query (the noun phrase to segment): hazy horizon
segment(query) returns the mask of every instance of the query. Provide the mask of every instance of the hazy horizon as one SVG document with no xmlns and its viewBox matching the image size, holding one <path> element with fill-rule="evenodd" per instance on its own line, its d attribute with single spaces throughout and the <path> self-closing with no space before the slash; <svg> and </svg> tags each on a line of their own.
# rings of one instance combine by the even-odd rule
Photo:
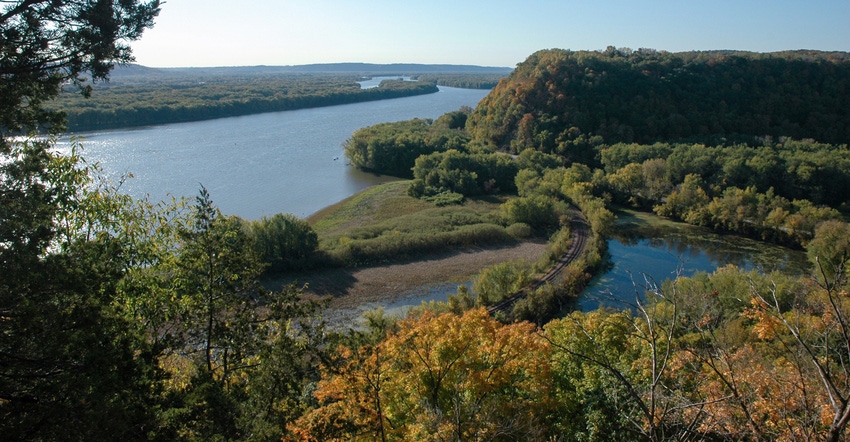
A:
<svg viewBox="0 0 850 442">
<path fill-rule="evenodd" d="M 540 49 L 602 50 L 608 46 L 655 49 L 676 52 L 695 50 L 736 50 L 758 52 L 790 50 L 850 51 L 850 0 L 826 0 L 814 2 L 747 0 L 720 0 L 708 2 L 602 0 L 593 2 L 562 0 L 531 0 L 520 5 L 504 0 L 461 2 L 437 0 L 426 3 L 399 3 L 386 0 L 250 0 L 237 9 L 223 0 L 185 0 L 164 3 L 156 25 L 131 45 L 138 64 L 149 67 L 289 66 L 336 63 L 415 64 L 442 64 L 513 67 Z"/>
<path fill-rule="evenodd" d="M 402 62 L 374 63 L 353 61 L 333 62 L 324 62 L 284 65 L 280 64 L 276 65 L 270 64 L 236 65 L 187 66 L 149 66 L 136 62 L 130 64 L 153 69 L 211 69 L 234 68 L 260 68 L 264 67 L 275 68 L 279 67 L 286 68 L 291 68 L 305 66 L 337 65 L 352 64 L 359 64 L 381 66 L 406 65 L 439 66 L 443 65 L 448 66 L 465 66 L 497 70 L 498 69 L 508 69 L 513 70 L 517 66 L 488 66 L 465 63 L 408 63 Z M 694 50 L 695 51 L 709 52 L 718 51 L 728 51 L 762 53 L 775 53 L 791 51 L 804 51 L 837 52 L 850 53 L 850 50 L 825 50 L 800 48 L 802 49 L 789 49 L 773 51 L 748 51 L 732 49 Z M 606 48 L 600 48 L 598 49 L 591 49 L 587 51 L 601 51 Z M 688 51 L 667 51 L 670 52 L 690 52 Z M 634 50 L 636 50 L 640 48 L 628 48 Z"/>
<path fill-rule="evenodd" d="M 297 64 L 263 64 L 241 65 L 222 65 L 200 66 L 149 66 L 138 62 L 138 60 L 129 65 L 138 65 L 146 68 L 159 69 L 209 69 L 232 68 L 239 68 L 268 67 L 272 68 L 277 67 L 291 67 L 352 64 L 353 65 L 367 65 L 382 66 L 405 65 L 440 66 L 465 66 L 488 69 L 515 69 L 515 66 L 486 66 L 467 63 L 409 63 L 401 62 L 375 63 L 354 61 L 332 62 L 324 62 Z"/>
</svg>

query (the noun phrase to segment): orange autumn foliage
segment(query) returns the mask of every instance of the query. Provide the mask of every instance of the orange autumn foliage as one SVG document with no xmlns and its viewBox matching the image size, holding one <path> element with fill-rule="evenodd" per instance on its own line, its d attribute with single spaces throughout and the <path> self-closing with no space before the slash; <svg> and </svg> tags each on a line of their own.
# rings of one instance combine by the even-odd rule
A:
<svg viewBox="0 0 850 442">
<path fill-rule="evenodd" d="M 545 427 L 538 417 L 546 414 L 540 409 L 549 406 L 550 391 L 549 372 L 550 345 L 537 334 L 534 325 L 527 323 L 504 325 L 491 318 L 484 309 L 474 309 L 462 315 L 425 313 L 421 317 L 400 321 L 399 330 L 374 347 L 364 347 L 357 351 L 342 349 L 340 354 L 348 361 L 336 371 L 326 371 L 315 395 L 321 405 L 288 427 L 292 440 L 442 440 L 449 439 L 542 440 Z"/>
</svg>

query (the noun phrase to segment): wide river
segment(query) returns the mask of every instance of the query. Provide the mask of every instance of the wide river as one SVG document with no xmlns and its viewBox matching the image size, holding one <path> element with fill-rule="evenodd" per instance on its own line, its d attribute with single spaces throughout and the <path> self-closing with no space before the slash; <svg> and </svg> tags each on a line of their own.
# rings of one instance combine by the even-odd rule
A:
<svg viewBox="0 0 850 442">
<path fill-rule="evenodd" d="M 440 92 L 421 96 L 354 104 L 140 128 L 81 134 L 86 160 L 99 162 L 107 175 L 114 179 L 133 174 L 123 185 L 125 191 L 136 197 L 148 195 L 156 201 L 174 196 L 194 196 L 203 184 L 223 212 L 251 219 L 283 212 L 305 217 L 377 183 L 391 179 L 361 172 L 346 164 L 342 145 L 357 129 L 374 124 L 418 118 L 434 118 L 464 106 L 474 107 L 489 91 L 440 87 Z M 801 273 L 807 264 L 802 253 L 737 237 L 713 234 L 704 229 L 662 221 L 650 215 L 620 213 L 620 231 L 629 234 L 609 239 L 608 245 L 612 266 L 599 274 L 586 290 L 576 307 L 586 311 L 605 305 L 623 307 L 616 299 L 633 302 L 636 292 L 642 292 L 645 277 L 660 281 L 681 274 L 689 275 L 696 271 L 710 271 L 728 264 L 767 270 L 780 269 Z M 450 285 L 424 297 L 383 303 L 388 310 L 405 309 L 424 300 L 444 300 L 454 288 Z M 379 79 L 363 83 L 364 87 L 374 86 Z"/>
<path fill-rule="evenodd" d="M 358 129 L 379 123 L 421 118 L 435 118 L 464 106 L 474 107 L 490 90 L 481 90 L 440 87 L 437 93 L 411 97 L 352 104 L 147 127 L 76 134 L 83 137 L 83 155 L 89 162 L 98 161 L 107 176 L 115 180 L 132 175 L 123 185 L 122 190 L 136 197 L 148 195 L 154 202 L 174 196 L 196 196 L 202 184 L 208 189 L 214 202 L 224 213 L 252 219 L 277 213 L 289 213 L 305 217 L 375 184 L 390 179 L 361 172 L 346 164 L 341 144 Z M 370 87 L 377 79 L 363 83 L 363 87 Z M 64 140 L 59 146 L 67 148 L 69 140 Z"/>
</svg>

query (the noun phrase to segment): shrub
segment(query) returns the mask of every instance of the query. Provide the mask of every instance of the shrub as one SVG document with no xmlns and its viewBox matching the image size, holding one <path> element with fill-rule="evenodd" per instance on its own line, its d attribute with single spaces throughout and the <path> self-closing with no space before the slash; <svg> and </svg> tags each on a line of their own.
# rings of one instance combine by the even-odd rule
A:
<svg viewBox="0 0 850 442">
<path fill-rule="evenodd" d="M 531 282 L 531 276 L 529 267 L 526 263 L 512 262 L 506 262 L 494 265 L 485 269 L 476 277 L 472 287 L 473 292 L 477 295 L 479 303 L 483 305 L 492 305 L 516 293 Z"/>
<path fill-rule="evenodd" d="M 269 271 L 279 272 L 303 267 L 309 263 L 310 259 L 318 247 L 318 236 L 308 223 L 290 214 L 276 214 L 270 217 L 264 217 L 257 221 L 245 221 L 245 229 L 253 244 L 254 249 L 264 262 L 269 263 Z"/>
<path fill-rule="evenodd" d="M 509 223 L 525 223 L 536 229 L 543 229 L 557 225 L 558 221 L 558 217 L 555 210 L 555 204 L 551 198 L 540 195 L 534 195 L 527 197 L 520 197 L 512 199 L 502 205 L 502 214 Z"/>
<path fill-rule="evenodd" d="M 523 239 L 531 237 L 533 234 L 533 229 L 528 224 L 519 222 L 512 224 L 506 228 L 506 232 L 513 237 L 517 239 Z"/>
</svg>

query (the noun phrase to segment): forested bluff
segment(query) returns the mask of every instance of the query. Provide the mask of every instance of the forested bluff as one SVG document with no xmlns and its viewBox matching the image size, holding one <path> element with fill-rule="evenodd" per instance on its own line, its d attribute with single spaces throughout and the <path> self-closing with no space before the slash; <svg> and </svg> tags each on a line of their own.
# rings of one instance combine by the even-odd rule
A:
<svg viewBox="0 0 850 442">
<path fill-rule="evenodd" d="M 78 157 L 57 157 L 49 152 L 50 140 L 10 143 L 2 165 L 4 214 L 17 228 L 5 230 L 0 255 L 4 273 L 20 275 L 15 281 L 4 278 L 0 396 L 1 431 L 12 438 L 81 440 L 104 435 L 122 439 L 207 440 L 584 440 L 588 441 L 735 440 L 849 440 L 850 406 L 850 284 L 845 269 L 850 257 L 850 228 L 846 221 L 850 191 L 850 54 L 804 51 L 764 54 L 725 51 L 673 53 L 610 47 L 602 51 L 542 50 L 521 63 L 474 109 L 461 109 L 438 118 L 377 125 L 357 131 L 345 144 L 346 157 L 357 167 L 408 178 L 407 197 L 456 210 L 446 216 L 447 226 L 486 225 L 456 233 L 471 245 L 492 238 L 550 237 L 555 255 L 570 237 L 566 213 L 573 204 L 584 212 L 592 229 L 591 247 L 558 285 L 541 287 L 505 315 L 489 316 L 483 308 L 510 294 L 532 271 L 507 265 L 484 270 L 475 285 L 489 292 L 461 289 L 446 302 L 424 305 L 399 321 L 376 312 L 365 315 L 365 329 L 339 332 L 322 323 L 320 302 L 304 299 L 296 284 L 271 292 L 259 284 L 264 272 L 377 262 L 389 249 L 405 257 L 426 245 L 421 238 L 407 241 L 402 232 L 365 231 L 342 237 L 328 250 L 307 222 L 285 214 L 250 222 L 220 214 L 203 188 L 197 200 L 171 203 L 133 201 L 106 183 Z M 811 274 L 799 276 L 727 268 L 649 285 L 624 309 L 556 314 L 565 297 L 575 296 L 604 258 L 604 235 L 613 227 L 613 204 L 636 207 L 687 222 L 805 249 L 813 262 Z M 477 219 L 462 208 L 479 198 L 499 201 L 500 212 Z"/>
</svg>

